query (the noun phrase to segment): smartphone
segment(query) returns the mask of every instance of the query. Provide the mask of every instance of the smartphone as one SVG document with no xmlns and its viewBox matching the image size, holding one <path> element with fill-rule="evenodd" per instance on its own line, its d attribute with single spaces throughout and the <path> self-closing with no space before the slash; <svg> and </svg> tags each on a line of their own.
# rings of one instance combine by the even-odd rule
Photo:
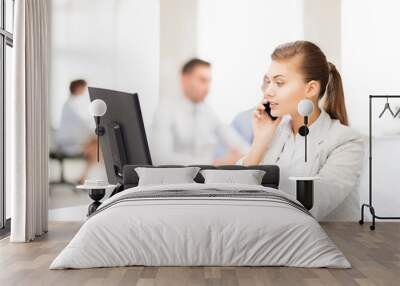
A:
<svg viewBox="0 0 400 286">
<path fill-rule="evenodd" d="M 265 111 L 272 120 L 275 120 L 279 118 L 277 117 L 276 117 L 271 114 L 271 110 L 270 103 L 268 102 L 264 104 L 263 104 L 265 108 Z"/>
</svg>

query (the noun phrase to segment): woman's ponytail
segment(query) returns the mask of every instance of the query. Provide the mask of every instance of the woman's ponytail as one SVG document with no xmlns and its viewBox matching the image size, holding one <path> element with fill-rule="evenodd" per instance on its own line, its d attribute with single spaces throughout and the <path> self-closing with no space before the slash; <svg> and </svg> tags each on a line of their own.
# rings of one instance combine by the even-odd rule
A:
<svg viewBox="0 0 400 286">
<path fill-rule="evenodd" d="M 342 81 L 341 77 L 334 64 L 328 62 L 329 68 L 329 74 L 330 74 L 329 78 L 324 106 L 325 111 L 329 114 L 332 119 L 337 119 L 344 125 L 348 125 L 348 118 L 345 105 L 345 101 Z"/>
</svg>

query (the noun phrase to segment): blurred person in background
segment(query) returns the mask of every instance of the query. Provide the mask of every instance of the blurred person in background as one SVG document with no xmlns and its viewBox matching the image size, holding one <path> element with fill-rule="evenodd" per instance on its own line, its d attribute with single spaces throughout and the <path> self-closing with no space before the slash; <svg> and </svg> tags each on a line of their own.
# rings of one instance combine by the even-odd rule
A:
<svg viewBox="0 0 400 286">
<path fill-rule="evenodd" d="M 217 165 L 234 164 L 241 156 L 249 150 L 249 144 L 238 135 L 235 130 L 228 125 L 221 122 L 217 115 L 205 101 L 208 95 L 211 81 L 211 63 L 195 58 L 190 60 L 182 67 L 181 74 L 181 85 L 182 93 L 174 98 L 163 99 L 160 103 L 157 109 L 153 120 L 150 137 L 150 143 L 152 158 L 154 164 L 180 164 L 184 165 L 193 164 L 212 164 Z M 223 142 L 227 149 L 226 155 L 218 159 L 214 159 L 215 150 L 219 142 Z"/>
<path fill-rule="evenodd" d="M 244 141 L 251 145 L 253 138 L 252 120 L 253 116 L 254 108 L 242 111 L 235 116 L 231 123 L 231 127 L 241 136 Z M 214 154 L 216 160 L 225 156 L 229 153 L 229 147 L 224 144 L 224 143 L 220 141 L 215 151 L 215 156 Z"/>
<path fill-rule="evenodd" d="M 87 176 L 91 167 L 97 161 L 97 140 L 94 133 L 95 125 L 93 117 L 89 112 L 90 106 L 90 100 L 87 91 L 87 82 L 82 79 L 78 79 L 71 82 L 69 88 L 70 92 L 70 96 L 64 104 L 62 111 L 61 119 L 59 128 L 56 134 L 56 142 L 58 150 L 68 156 L 74 156 L 83 155 L 86 161 L 85 171 L 79 181 L 81 184 Z"/>
</svg>

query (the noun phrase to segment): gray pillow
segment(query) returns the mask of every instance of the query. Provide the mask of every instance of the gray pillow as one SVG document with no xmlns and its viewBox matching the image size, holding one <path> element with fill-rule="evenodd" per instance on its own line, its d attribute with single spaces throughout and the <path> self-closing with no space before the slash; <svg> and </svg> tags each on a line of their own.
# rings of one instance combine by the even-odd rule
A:
<svg viewBox="0 0 400 286">
<path fill-rule="evenodd" d="M 262 185 L 262 180 L 266 172 L 262 170 L 203 170 L 200 172 L 205 179 L 205 183 L 232 183 L 239 184 L 258 185 Z"/>
<path fill-rule="evenodd" d="M 139 179 L 138 185 L 140 186 L 153 185 L 174 184 L 195 183 L 194 179 L 201 168 L 197 167 L 193 167 L 171 168 L 161 168 L 138 167 L 134 169 L 138 175 Z"/>
</svg>

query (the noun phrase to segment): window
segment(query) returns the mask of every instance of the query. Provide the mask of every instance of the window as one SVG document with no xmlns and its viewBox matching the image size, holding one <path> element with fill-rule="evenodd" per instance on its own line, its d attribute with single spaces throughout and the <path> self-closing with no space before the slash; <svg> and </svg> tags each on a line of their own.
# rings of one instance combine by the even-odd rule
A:
<svg viewBox="0 0 400 286">
<path fill-rule="evenodd" d="M 10 208 L 9 199 L 10 195 L 6 193 L 5 186 L 5 129 L 6 126 L 5 121 L 5 102 L 6 94 L 11 93 L 11 82 L 12 58 L 13 36 L 14 8 L 14 0 L 0 0 L 0 229 L 4 230 L 6 226 L 9 226 Z"/>
</svg>

